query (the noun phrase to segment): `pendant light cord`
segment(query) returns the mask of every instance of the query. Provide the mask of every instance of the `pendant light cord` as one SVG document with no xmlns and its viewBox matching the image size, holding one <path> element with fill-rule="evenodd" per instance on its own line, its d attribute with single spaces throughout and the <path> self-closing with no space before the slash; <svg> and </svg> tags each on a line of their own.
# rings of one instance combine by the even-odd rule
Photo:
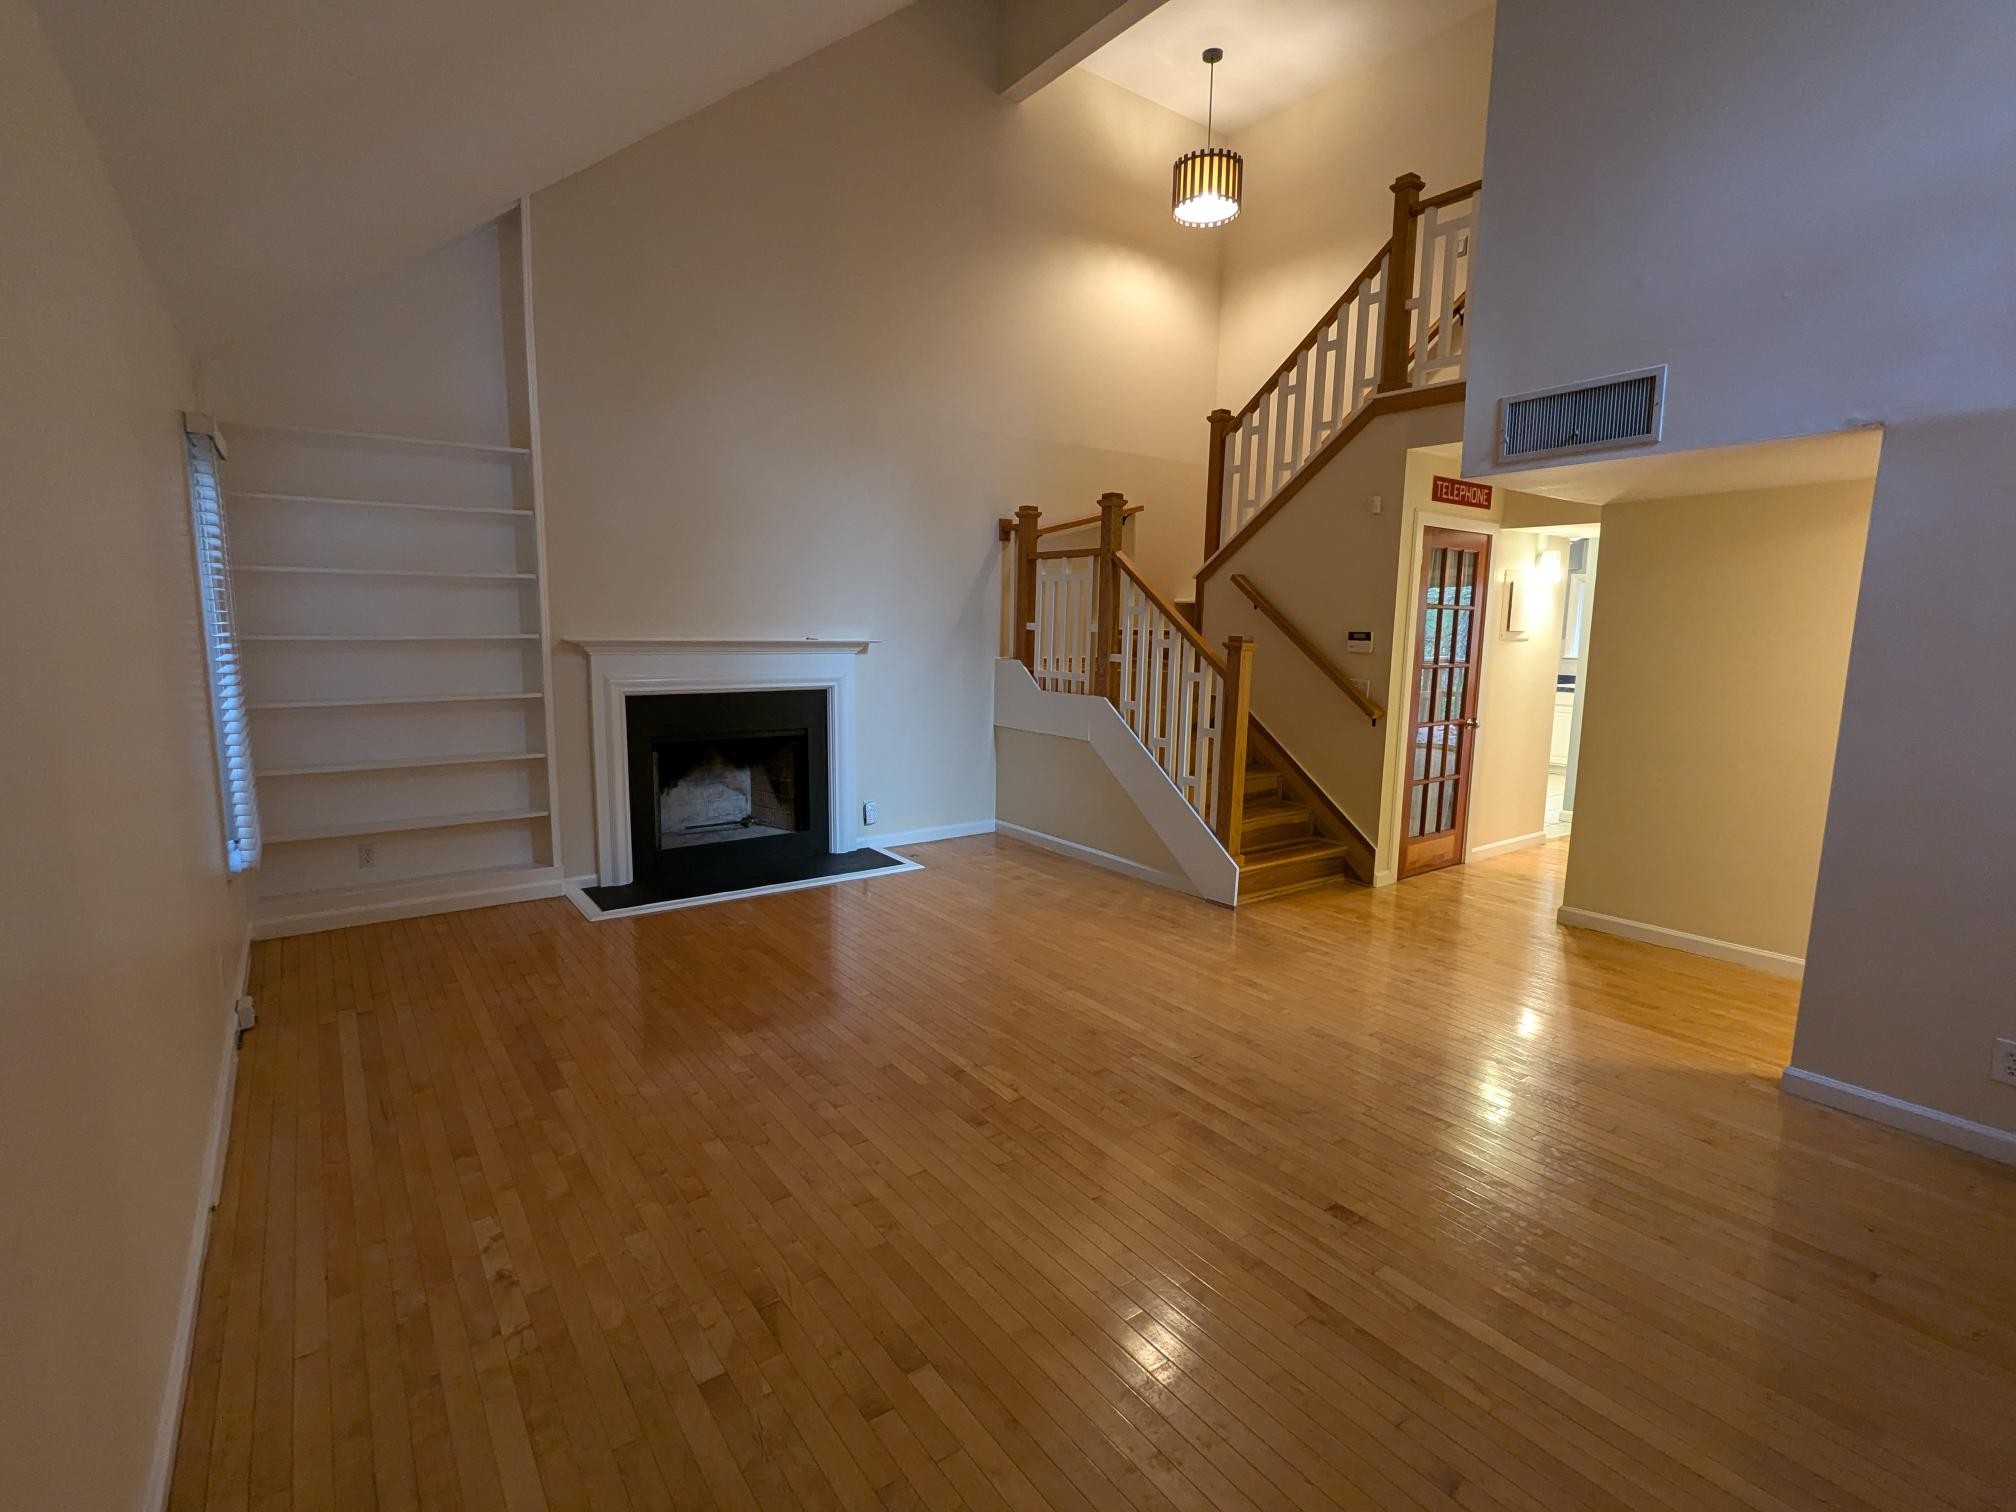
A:
<svg viewBox="0 0 2016 1512">
<path fill-rule="evenodd" d="M 1210 149 L 1215 115 L 1215 61 L 1207 66 L 1207 132 L 1206 149 Z"/>
</svg>

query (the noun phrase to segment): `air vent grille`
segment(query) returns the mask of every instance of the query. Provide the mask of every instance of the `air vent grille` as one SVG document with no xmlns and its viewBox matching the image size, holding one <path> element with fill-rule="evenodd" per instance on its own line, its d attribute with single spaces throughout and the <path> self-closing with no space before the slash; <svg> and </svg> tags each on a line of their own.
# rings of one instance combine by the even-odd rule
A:
<svg viewBox="0 0 2016 1512">
<path fill-rule="evenodd" d="M 1658 442 L 1663 423 L 1663 394 L 1666 370 L 1664 366 L 1574 387 L 1506 398 L 1500 403 L 1499 461 L 1527 460 Z"/>
</svg>

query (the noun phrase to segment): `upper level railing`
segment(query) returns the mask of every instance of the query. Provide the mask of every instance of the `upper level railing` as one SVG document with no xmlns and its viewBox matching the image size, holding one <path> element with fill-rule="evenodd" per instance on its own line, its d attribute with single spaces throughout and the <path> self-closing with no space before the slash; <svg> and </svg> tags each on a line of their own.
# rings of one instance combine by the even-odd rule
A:
<svg viewBox="0 0 2016 1512">
<path fill-rule="evenodd" d="M 1212 412 L 1204 553 L 1207 560 L 1239 533 L 1301 472 L 1342 439 L 1352 422 L 1383 394 L 1461 380 L 1465 368 L 1468 272 L 1474 244 L 1481 180 L 1423 200 L 1419 175 L 1408 174 L 1395 181 L 1392 237 L 1241 410 Z"/>
<path fill-rule="evenodd" d="M 1045 690 L 1106 697 L 1188 804 L 1237 859 L 1243 813 L 1245 744 L 1250 707 L 1252 641 L 1240 636 L 1228 638 L 1223 655 L 1202 638 L 1180 612 L 1145 579 L 1120 546 L 1124 518 L 1134 510 L 1116 493 L 1101 498 L 1097 544 L 1089 548 L 1044 550 L 1040 512 L 1033 505 L 1020 508 L 1012 526 L 1004 593 L 1012 654 Z"/>
</svg>

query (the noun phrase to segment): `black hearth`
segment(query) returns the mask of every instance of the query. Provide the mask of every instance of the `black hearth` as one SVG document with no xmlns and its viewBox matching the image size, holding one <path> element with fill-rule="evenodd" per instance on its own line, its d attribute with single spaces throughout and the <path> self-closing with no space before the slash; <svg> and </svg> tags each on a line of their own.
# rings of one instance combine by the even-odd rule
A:
<svg viewBox="0 0 2016 1512">
<path fill-rule="evenodd" d="M 635 696 L 625 699 L 629 813 L 633 874 L 630 884 L 587 889 L 599 908 L 616 909 L 802 881 L 898 864 L 873 849 L 834 854 L 829 848 L 832 825 L 827 699 L 823 690 L 769 690 Z"/>
</svg>

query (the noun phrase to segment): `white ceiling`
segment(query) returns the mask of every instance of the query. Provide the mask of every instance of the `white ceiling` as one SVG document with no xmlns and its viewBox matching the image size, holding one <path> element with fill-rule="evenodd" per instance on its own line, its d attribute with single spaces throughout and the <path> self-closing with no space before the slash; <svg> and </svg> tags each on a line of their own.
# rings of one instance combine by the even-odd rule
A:
<svg viewBox="0 0 2016 1512">
<path fill-rule="evenodd" d="M 1091 72 L 1201 124 L 1205 120 L 1207 72 L 1199 57 L 1207 46 L 1222 46 L 1226 55 L 1216 72 L 1216 121 L 1226 131 L 1235 133 L 1358 69 L 1426 38 L 1465 16 L 1487 8 L 1492 0 L 1168 0 L 1081 65 Z"/>
<path fill-rule="evenodd" d="M 1631 454 L 1572 463 L 1476 474 L 1504 487 L 1559 499 L 1598 505 L 1637 500 L 1683 497 L 1875 478 L 1883 439 L 1881 429 L 1870 429 L 1717 448 Z"/>
<path fill-rule="evenodd" d="M 900 8 L 904 0 L 326 0 L 305 4 L 247 0 L 37 0 L 38 10 L 98 140 L 141 247 L 187 340 L 202 354 L 305 303 L 443 242 L 502 212 L 521 194 L 543 187 Z"/>
</svg>

